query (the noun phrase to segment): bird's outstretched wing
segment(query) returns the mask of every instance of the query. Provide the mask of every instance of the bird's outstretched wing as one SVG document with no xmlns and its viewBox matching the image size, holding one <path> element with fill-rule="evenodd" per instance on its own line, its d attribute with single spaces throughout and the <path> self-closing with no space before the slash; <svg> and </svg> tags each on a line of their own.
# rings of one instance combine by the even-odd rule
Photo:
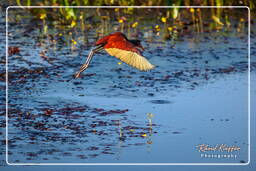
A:
<svg viewBox="0 0 256 171">
<path fill-rule="evenodd" d="M 131 66 L 143 71 L 147 71 L 153 69 L 155 66 L 150 63 L 145 57 L 144 58 L 138 49 L 137 49 L 135 45 L 134 45 L 130 42 L 124 39 L 120 38 L 120 40 L 115 39 L 115 41 L 109 41 L 104 47 L 105 50 L 112 56 L 114 56 L 124 62 Z"/>
<path fill-rule="evenodd" d="M 117 58 L 131 66 L 143 71 L 147 71 L 153 69 L 155 66 L 150 63 L 146 58 L 137 53 L 132 51 L 124 50 L 116 48 L 106 48 L 105 50 L 112 56 L 118 57 Z"/>
</svg>

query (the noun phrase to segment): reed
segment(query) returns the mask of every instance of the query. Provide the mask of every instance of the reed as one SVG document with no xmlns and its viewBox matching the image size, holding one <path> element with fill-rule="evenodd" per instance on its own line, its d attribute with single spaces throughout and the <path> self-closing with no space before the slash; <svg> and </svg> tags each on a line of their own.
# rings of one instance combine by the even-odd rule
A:
<svg viewBox="0 0 256 171">
<path fill-rule="evenodd" d="M 52 22 L 57 23 L 57 25 L 62 25 L 62 28 L 72 31 L 75 30 L 81 30 L 84 38 L 84 42 L 88 43 L 88 33 L 91 29 L 98 28 L 99 35 L 98 36 L 107 34 L 116 30 L 113 26 L 119 25 L 117 30 L 128 34 L 128 37 L 136 35 L 140 32 L 144 32 L 145 23 L 150 21 L 142 21 L 145 19 L 141 16 L 151 15 L 151 21 L 152 25 L 148 27 L 153 27 L 148 35 L 156 35 L 161 37 L 166 40 L 177 38 L 182 30 L 185 22 L 184 19 L 188 19 L 192 24 L 192 28 L 194 28 L 194 32 L 200 33 L 206 30 L 219 30 L 223 29 L 230 32 L 231 26 L 231 17 L 227 10 L 219 8 L 212 8 L 206 11 L 199 8 L 195 9 L 191 8 L 187 9 L 174 8 L 165 10 L 161 9 L 156 9 L 149 14 L 148 15 L 146 9 L 137 13 L 138 10 L 133 8 L 120 8 L 104 10 L 105 9 L 98 9 L 88 12 L 89 11 L 73 8 L 60 8 L 52 12 L 42 9 L 34 9 L 29 11 L 34 17 L 42 21 L 42 30 L 44 34 L 47 34 L 49 28 L 48 24 Z M 254 12 L 256 5 L 256 1 L 240 0 L 239 2 L 234 0 L 224 1 L 226 0 L 201 0 L 199 4 L 198 1 L 190 0 L 183 1 L 181 0 L 150 0 L 146 2 L 141 0 L 99 0 L 95 1 L 87 0 L 40 0 L 36 1 L 26 0 L 9 0 L 14 5 L 24 6 L 35 5 L 75 6 L 100 5 L 127 5 L 131 6 L 138 5 L 164 5 L 181 6 L 185 5 L 189 6 L 194 5 L 207 5 L 213 6 L 232 5 L 246 5 L 250 7 L 252 12 L 252 16 L 255 16 Z M 238 24 L 237 31 L 243 31 L 247 23 L 243 20 L 238 19 Z M 206 29 L 205 23 L 210 26 Z M 142 19 L 138 20 L 140 16 Z"/>
</svg>

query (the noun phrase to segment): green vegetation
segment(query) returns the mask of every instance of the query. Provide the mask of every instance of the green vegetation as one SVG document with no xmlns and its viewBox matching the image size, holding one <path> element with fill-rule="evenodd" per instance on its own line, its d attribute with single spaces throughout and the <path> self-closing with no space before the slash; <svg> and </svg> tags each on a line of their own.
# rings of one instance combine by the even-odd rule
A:
<svg viewBox="0 0 256 171">
<path fill-rule="evenodd" d="M 149 41 L 153 40 L 152 36 L 157 36 L 162 38 L 162 40 L 175 40 L 183 35 L 194 33 L 198 33 L 218 31 L 226 32 L 229 31 L 242 32 L 246 29 L 247 15 L 247 8 L 240 9 L 214 8 L 209 9 L 197 8 L 169 8 L 165 9 L 161 8 L 157 9 L 123 8 L 114 8 L 106 9 L 100 8 L 92 9 L 64 7 L 55 9 L 43 8 L 35 8 L 31 9 L 25 8 L 30 14 L 34 18 L 40 22 L 42 27 L 41 30 L 43 34 L 47 34 L 49 27 L 58 29 L 56 34 L 65 36 L 70 35 L 69 41 L 73 45 L 77 44 L 77 39 L 73 36 L 76 31 L 82 32 L 84 44 L 88 42 L 88 33 L 91 31 L 95 32 L 96 38 L 110 33 L 116 31 L 120 31 L 126 33 L 130 37 L 136 37 L 140 32 L 144 32 L 144 37 Z M 255 10 L 256 2 L 254 1 L 242 0 L 238 1 L 234 0 L 188 0 L 184 1 L 180 0 L 149 0 L 151 1 L 133 0 L 40 0 L 36 1 L 28 0 L 13 0 L 9 5 L 27 6 L 31 5 L 40 6 L 142 6 L 191 6 L 195 5 L 214 6 L 229 6 L 233 5 L 246 6 L 250 7 L 251 11 Z"/>
</svg>

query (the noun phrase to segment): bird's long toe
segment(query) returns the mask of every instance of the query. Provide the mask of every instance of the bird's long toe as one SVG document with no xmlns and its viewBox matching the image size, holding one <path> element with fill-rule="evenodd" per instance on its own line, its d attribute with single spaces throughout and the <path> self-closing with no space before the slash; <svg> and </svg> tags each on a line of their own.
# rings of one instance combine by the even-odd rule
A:
<svg viewBox="0 0 256 171">
<path fill-rule="evenodd" d="M 81 73 L 80 72 L 76 72 L 74 75 L 75 80 L 76 79 L 79 78 Z"/>
</svg>

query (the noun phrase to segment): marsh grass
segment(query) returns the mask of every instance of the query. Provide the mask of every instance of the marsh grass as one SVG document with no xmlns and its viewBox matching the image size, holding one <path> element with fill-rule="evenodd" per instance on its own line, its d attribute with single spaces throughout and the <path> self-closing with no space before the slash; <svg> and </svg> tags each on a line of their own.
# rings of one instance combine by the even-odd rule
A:
<svg viewBox="0 0 256 171">
<path fill-rule="evenodd" d="M 182 9 L 178 8 L 162 9 L 148 9 L 140 10 L 133 8 L 123 8 L 103 9 L 99 8 L 95 9 L 84 9 L 68 8 L 51 9 L 25 9 L 37 20 L 41 21 L 41 27 L 42 34 L 47 35 L 50 27 L 53 25 L 56 29 L 56 34 L 63 33 L 66 39 L 74 48 L 79 42 L 75 36 L 76 33 L 80 33 L 79 37 L 84 44 L 89 45 L 88 34 L 94 30 L 96 38 L 106 35 L 112 32 L 119 31 L 124 32 L 128 38 L 134 37 L 135 38 L 142 35 L 149 41 L 153 41 L 155 36 L 160 38 L 163 41 L 170 40 L 173 42 L 178 39 L 187 34 L 198 34 L 206 32 L 217 32 L 221 31 L 225 32 L 230 31 L 243 32 L 247 25 L 247 9 L 244 8 L 244 12 L 240 11 L 238 15 L 231 9 L 213 8 L 209 9 L 191 8 Z M 255 9 L 255 2 L 244 0 L 238 2 L 233 0 L 228 1 L 220 0 L 207 0 L 195 1 L 189 0 L 184 2 L 181 0 L 166 0 L 146 1 L 148 2 L 130 0 L 126 1 L 106 0 L 99 0 L 95 1 L 85 0 L 41 0 L 37 1 L 23 0 L 13 0 L 12 5 L 26 6 L 31 5 L 66 6 L 109 5 L 125 5 L 129 6 L 140 5 L 167 5 L 174 6 L 209 5 L 215 6 L 232 5 L 246 5 L 250 7 L 252 11 Z M 23 16 L 14 16 L 20 18 L 21 21 Z"/>
</svg>

